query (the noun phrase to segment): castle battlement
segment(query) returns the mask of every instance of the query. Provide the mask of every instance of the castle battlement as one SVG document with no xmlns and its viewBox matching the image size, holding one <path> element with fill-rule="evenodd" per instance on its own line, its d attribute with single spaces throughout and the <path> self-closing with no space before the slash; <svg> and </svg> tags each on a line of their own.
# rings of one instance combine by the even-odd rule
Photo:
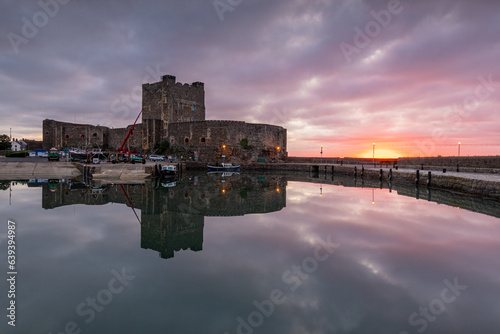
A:
<svg viewBox="0 0 500 334">
<path fill-rule="evenodd" d="M 146 83 L 142 85 L 143 87 L 148 88 L 151 86 L 166 85 L 164 84 L 170 85 L 174 85 L 179 87 L 188 88 L 200 89 L 204 89 L 204 83 L 199 81 L 191 83 L 192 84 L 178 82 L 176 81 L 176 77 L 172 75 L 165 75 L 161 77 L 161 81 L 156 82 L 152 83 Z"/>
</svg>

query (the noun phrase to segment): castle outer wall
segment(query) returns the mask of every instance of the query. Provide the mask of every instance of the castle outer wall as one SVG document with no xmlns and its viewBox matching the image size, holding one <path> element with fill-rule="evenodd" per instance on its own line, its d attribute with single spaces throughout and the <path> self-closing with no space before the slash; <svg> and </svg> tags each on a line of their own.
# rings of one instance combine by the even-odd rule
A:
<svg viewBox="0 0 500 334">
<path fill-rule="evenodd" d="M 65 148 L 92 148 L 92 147 L 104 149 L 118 149 L 121 145 L 131 127 L 112 129 L 102 126 L 96 126 L 88 124 L 75 124 L 46 119 L 43 122 L 43 148 L 47 150 L 53 147 L 60 149 Z M 129 139 L 130 147 L 140 151 L 142 147 L 142 124 L 136 124 L 133 132 Z"/>
<path fill-rule="evenodd" d="M 208 121 L 189 122 L 179 123 L 171 123 L 168 127 L 168 140 L 171 147 L 179 147 L 186 154 L 185 158 L 194 158 L 197 153 L 198 160 L 209 162 L 222 161 L 239 163 L 244 162 L 257 161 L 259 157 L 270 159 L 281 159 L 286 157 L 287 143 L 287 130 L 283 127 L 265 124 L 260 124 L 248 123 L 240 121 L 228 121 L 212 120 Z M 240 143 L 246 137 L 248 141 L 248 147 L 244 148 Z M 222 155 L 226 156 L 222 160 Z"/>
</svg>

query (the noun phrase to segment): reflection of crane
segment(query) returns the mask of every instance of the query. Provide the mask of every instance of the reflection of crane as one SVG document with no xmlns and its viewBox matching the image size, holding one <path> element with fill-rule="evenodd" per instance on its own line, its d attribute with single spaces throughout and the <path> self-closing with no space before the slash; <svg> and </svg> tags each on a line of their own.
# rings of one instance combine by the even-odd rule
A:
<svg viewBox="0 0 500 334">
<path fill-rule="evenodd" d="M 122 144 L 118 150 L 118 152 L 123 153 L 127 152 L 129 151 L 124 151 L 123 148 L 124 147 L 126 143 L 133 131 L 136 123 L 140 116 L 143 110 L 141 108 L 141 110 L 135 121 L 129 131 L 124 140 Z"/>
<path fill-rule="evenodd" d="M 120 187 L 124 194 L 135 215 L 140 224 L 141 224 L 141 222 L 136 212 L 135 213 L 135 209 L 124 188 L 123 187 L 121 183 L 120 186 Z"/>
</svg>

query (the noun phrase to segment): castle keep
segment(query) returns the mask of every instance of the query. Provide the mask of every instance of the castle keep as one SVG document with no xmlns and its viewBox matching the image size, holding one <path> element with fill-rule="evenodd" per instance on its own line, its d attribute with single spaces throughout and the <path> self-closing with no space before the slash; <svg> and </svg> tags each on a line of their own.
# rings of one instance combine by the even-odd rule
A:
<svg viewBox="0 0 500 334">
<path fill-rule="evenodd" d="M 152 149 L 155 143 L 159 142 L 168 137 L 168 128 L 169 124 L 186 122 L 201 121 L 205 121 L 205 101 L 204 84 L 200 82 L 195 82 L 190 85 L 186 84 L 176 83 L 176 76 L 165 75 L 160 82 L 143 85 L 142 103 L 143 111 L 142 118 L 144 126 L 143 141 L 143 149 Z"/>
<path fill-rule="evenodd" d="M 271 159 L 281 159 L 287 156 L 287 132 L 283 127 L 265 124 L 255 124 L 237 121 L 206 120 L 204 83 L 200 82 L 189 84 L 178 83 L 175 76 L 164 75 L 159 82 L 143 84 L 142 89 L 142 124 L 136 124 L 133 133 L 129 139 L 131 148 L 140 152 L 153 153 L 155 145 L 165 141 L 184 158 L 205 161 L 220 160 L 223 155 L 227 161 L 256 161 L 260 157 Z M 96 147 L 113 150 L 120 146 L 130 127 L 118 129 L 111 129 L 107 127 L 59 122 L 52 120 L 43 120 L 43 148 Z"/>
</svg>

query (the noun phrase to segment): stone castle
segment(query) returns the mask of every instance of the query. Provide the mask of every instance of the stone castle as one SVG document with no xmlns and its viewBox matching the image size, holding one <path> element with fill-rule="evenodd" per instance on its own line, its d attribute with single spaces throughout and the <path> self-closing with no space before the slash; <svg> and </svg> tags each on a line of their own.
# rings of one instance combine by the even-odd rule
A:
<svg viewBox="0 0 500 334">
<path fill-rule="evenodd" d="M 165 75 L 159 82 L 142 85 L 142 123 L 136 125 L 128 143 L 133 150 L 152 154 L 156 145 L 167 140 L 171 148 L 186 158 L 203 161 L 213 161 L 225 156 L 226 161 L 255 161 L 259 158 L 272 159 L 281 159 L 287 156 L 287 131 L 283 127 L 265 124 L 254 124 L 241 121 L 206 120 L 204 83 L 196 82 L 189 84 L 178 83 L 175 76 Z M 43 123 L 43 148 L 96 147 L 113 150 L 119 148 L 131 126 L 124 128 L 112 129 L 102 126 L 67 123 L 46 119 Z"/>
</svg>

